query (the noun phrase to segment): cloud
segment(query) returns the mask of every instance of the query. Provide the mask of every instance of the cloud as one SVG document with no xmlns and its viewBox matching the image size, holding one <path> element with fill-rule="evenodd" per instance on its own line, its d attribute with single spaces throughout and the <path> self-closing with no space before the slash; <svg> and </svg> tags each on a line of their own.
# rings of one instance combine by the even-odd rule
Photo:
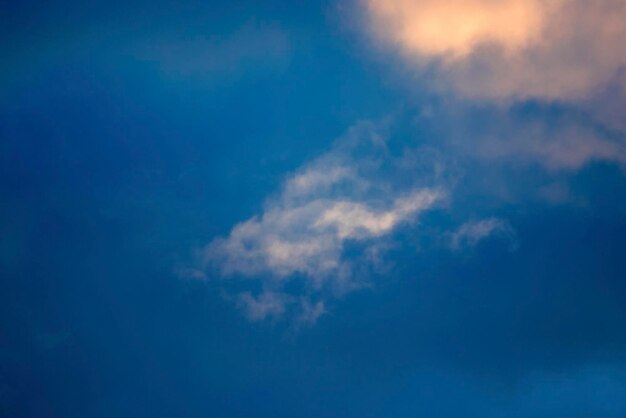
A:
<svg viewBox="0 0 626 418">
<path fill-rule="evenodd" d="M 290 310 L 294 317 L 294 324 L 298 326 L 307 326 L 315 324 L 321 316 L 327 313 L 325 301 L 321 300 L 313 301 L 310 296 L 306 296 L 298 297 L 284 292 L 268 290 L 261 291 L 256 297 L 249 291 L 240 292 L 234 299 L 237 305 L 243 312 L 247 319 L 253 322 L 258 322 L 271 319 L 276 320 L 281 318 Z"/>
<path fill-rule="evenodd" d="M 362 0 L 369 18 L 367 22 L 369 31 L 378 39 L 400 51 L 407 60 L 422 70 L 434 69 L 435 82 L 440 88 L 451 89 L 464 96 L 478 98 L 536 97 L 550 99 L 576 99 L 584 97 L 607 83 L 626 63 L 626 45 L 623 41 L 626 37 L 626 0 L 452 0 L 444 2 L 433 0 L 414 1 L 408 0 Z"/>
<path fill-rule="evenodd" d="M 487 160 L 514 160 L 520 162 L 538 163 L 550 170 L 577 170 L 591 162 L 598 161 L 612 161 L 622 165 L 626 164 L 626 143 L 621 135 L 617 138 L 612 138 L 603 133 L 579 126 L 563 126 L 557 129 L 540 122 L 521 125 L 514 129 L 514 125 L 508 125 L 508 133 L 501 126 L 499 134 L 479 138 L 471 144 L 471 152 L 474 156 Z"/>
<path fill-rule="evenodd" d="M 601 120 L 592 112 L 575 106 L 563 104 L 559 105 L 535 103 L 509 106 L 502 106 L 498 103 L 487 103 L 480 106 L 474 106 L 449 100 L 441 105 L 431 106 L 427 116 L 420 117 L 419 122 L 423 125 L 430 125 L 437 133 L 437 145 L 446 148 L 448 153 L 457 159 L 472 159 L 491 164 L 498 162 L 516 166 L 529 165 L 539 165 L 551 173 L 576 171 L 592 163 L 602 161 L 626 165 L 626 133 Z"/>
<path fill-rule="evenodd" d="M 329 295 L 339 296 L 361 286 L 363 277 L 355 277 L 355 271 L 372 260 L 372 250 L 380 258 L 378 242 L 401 225 L 414 223 L 422 212 L 431 210 L 444 199 L 445 193 L 440 186 L 429 186 L 419 183 L 415 172 L 398 156 L 391 155 L 384 141 L 373 124 L 365 122 L 353 128 L 326 153 L 298 170 L 287 179 L 279 195 L 269 200 L 263 213 L 235 225 L 227 236 L 215 239 L 201 252 L 206 268 L 214 267 L 224 277 L 250 278 L 260 283 L 263 290 L 256 298 L 250 293 L 243 293 L 239 300 L 248 317 L 255 320 L 282 315 L 293 301 L 290 297 L 279 296 L 286 285 L 297 279 L 304 280 L 304 298 L 299 304 L 301 321 L 313 322 L 327 310 L 323 301 L 311 302 L 311 295 Z M 347 246 L 357 246 L 360 254 L 345 255 Z"/>
<path fill-rule="evenodd" d="M 326 309 L 324 301 L 318 301 L 315 303 L 311 303 L 308 299 L 304 298 L 301 301 L 301 312 L 297 320 L 301 324 L 308 325 L 316 323 L 319 318 L 326 313 Z"/>
<path fill-rule="evenodd" d="M 422 148 L 404 141 L 402 153 L 393 155 L 379 126 L 366 122 L 357 125 L 326 153 L 308 163 L 287 178 L 277 194 L 268 199 L 262 212 L 234 225 L 227 234 L 211 241 L 201 252 L 202 267 L 195 271 L 197 277 L 216 275 L 247 284 L 238 289 L 237 304 L 251 321 L 274 319 L 289 315 L 304 323 L 313 323 L 328 310 L 328 301 L 365 285 L 366 271 L 385 265 L 386 238 L 400 228 L 414 224 L 424 212 L 430 211 L 446 198 L 446 187 L 432 175 L 426 181 L 415 167 L 415 160 L 425 159 Z M 387 46 L 391 45 L 419 70 L 430 76 L 436 88 L 454 90 L 462 96 L 484 99 L 518 98 L 565 99 L 595 98 L 594 91 L 610 82 L 626 62 L 626 47 L 622 46 L 626 31 L 621 19 L 626 17 L 626 1 L 534 0 L 453 0 L 448 1 L 362 0 L 371 32 Z M 522 109 L 503 105 L 501 100 L 475 102 L 450 98 L 433 104 L 432 123 L 445 125 L 433 130 L 434 136 L 423 140 L 452 163 L 477 168 L 506 165 L 538 164 L 547 169 L 548 177 L 558 171 L 573 171 L 597 160 L 626 163 L 626 147 L 623 135 L 601 126 L 571 109 Z M 505 220 L 490 218 L 466 223 L 447 235 L 449 247 L 455 250 L 474 246 L 491 235 L 505 237 L 514 245 L 514 230 Z M 255 36 L 257 29 L 223 40 L 211 40 L 206 50 L 216 56 L 235 57 L 224 61 L 225 73 L 258 55 L 245 39 Z M 567 199 L 555 189 L 539 191 L 554 201 Z M 476 113 L 484 119 L 472 121 Z"/>
<path fill-rule="evenodd" d="M 626 65 L 626 0 L 452 0 L 448 1 L 424 0 L 361 0 L 360 4 L 366 12 L 366 26 L 380 47 L 402 57 L 412 74 L 416 71 L 439 96 L 432 106 L 438 114 L 431 117 L 435 132 L 442 133 L 438 146 L 453 158 L 472 164 L 468 159 L 485 163 L 507 164 L 514 167 L 539 165 L 552 175 L 558 172 L 573 172 L 595 162 L 612 162 L 624 166 L 626 162 L 626 139 L 623 118 Z"/>
<path fill-rule="evenodd" d="M 416 1 L 406 0 L 387 1 L 383 0 L 369 0 L 367 4 L 370 11 L 380 25 L 381 35 L 389 37 L 408 52 L 414 52 L 426 55 L 441 55 L 450 60 L 460 59 L 469 55 L 483 43 L 496 43 L 511 52 L 515 52 L 535 42 L 544 22 L 546 11 L 554 1 L 522 0 L 495 1 L 491 0 L 455 0 L 443 2 L 435 0 Z"/>
<path fill-rule="evenodd" d="M 252 321 L 257 321 L 265 319 L 269 317 L 279 317 L 284 314 L 287 305 L 293 302 L 292 298 L 288 294 L 266 291 L 255 297 L 249 292 L 243 292 L 238 296 L 237 301 L 238 306 L 244 311 L 246 316 Z"/>
<path fill-rule="evenodd" d="M 477 221 L 470 221 L 463 224 L 454 232 L 450 236 L 449 244 L 452 249 L 457 250 L 463 248 L 476 246 L 480 242 L 492 236 L 504 236 L 511 240 L 514 240 L 514 231 L 510 224 L 503 220 L 494 217 Z"/>
<path fill-rule="evenodd" d="M 617 161 L 623 164 L 626 160 L 626 154 L 623 144 L 612 142 L 597 136 L 586 137 L 573 134 L 562 137 L 563 141 L 557 141 L 547 144 L 535 142 L 528 146 L 519 147 L 520 153 L 525 153 L 532 159 L 537 159 L 543 161 L 549 168 L 567 168 L 578 169 L 584 165 L 589 161 L 596 160 Z M 507 153 L 511 152 L 510 147 Z"/>
</svg>

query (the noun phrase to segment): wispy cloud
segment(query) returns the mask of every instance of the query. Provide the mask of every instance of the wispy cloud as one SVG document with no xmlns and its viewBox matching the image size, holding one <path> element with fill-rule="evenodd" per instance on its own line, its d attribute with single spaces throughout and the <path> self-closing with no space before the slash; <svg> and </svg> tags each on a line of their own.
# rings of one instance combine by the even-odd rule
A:
<svg viewBox="0 0 626 418">
<path fill-rule="evenodd" d="M 538 164 L 551 171 L 564 170 L 574 171 L 580 169 L 590 163 L 600 161 L 609 161 L 622 165 L 626 165 L 626 137 L 623 133 L 603 131 L 590 123 L 586 124 L 571 120 L 561 121 L 554 119 L 548 121 L 539 119 L 516 120 L 494 112 L 491 126 L 487 127 L 471 142 L 456 137 L 455 144 L 468 155 L 488 161 L 511 161 Z"/>
<path fill-rule="evenodd" d="M 515 159 L 519 161 L 538 162 L 551 170 L 564 169 L 576 170 L 593 161 L 612 161 L 622 164 L 626 164 L 626 144 L 620 141 L 611 140 L 596 133 L 587 133 L 571 130 L 557 133 L 554 137 L 540 129 L 531 129 L 526 131 L 527 137 L 515 132 L 507 138 L 490 138 L 479 142 L 476 151 L 478 156 L 488 159 Z"/>
<path fill-rule="evenodd" d="M 237 304 L 244 312 L 247 318 L 253 321 L 257 321 L 266 319 L 270 317 L 279 317 L 283 315 L 286 309 L 287 305 L 293 303 L 293 298 L 283 293 L 277 292 L 265 291 L 257 297 L 253 296 L 250 292 L 242 292 L 237 298 Z"/>
<path fill-rule="evenodd" d="M 156 62 L 164 74 L 174 77 L 191 77 L 204 79 L 219 78 L 236 75 L 249 71 L 271 71 L 283 69 L 288 62 L 291 49 L 291 44 L 288 34 L 276 24 L 268 24 L 252 20 L 236 28 L 227 34 L 186 37 L 172 37 L 144 43 L 137 47 L 136 55 L 141 58 Z"/>
<path fill-rule="evenodd" d="M 482 241 L 493 236 L 499 236 L 507 238 L 513 245 L 515 238 L 515 233 L 513 228 L 507 221 L 494 217 L 476 221 L 470 221 L 463 224 L 457 230 L 450 234 L 449 239 L 449 245 L 454 250 L 458 250 L 463 248 L 474 247 Z"/>
<path fill-rule="evenodd" d="M 400 156 L 395 157 L 390 154 L 383 138 L 372 123 L 364 122 L 353 128 L 326 153 L 303 167 L 287 179 L 279 195 L 269 200 L 263 213 L 234 226 L 228 236 L 215 239 L 202 251 L 205 267 L 213 266 L 221 276 L 248 278 L 259 281 L 263 290 L 256 296 L 244 291 L 239 298 L 239 304 L 250 318 L 255 320 L 280 316 L 292 305 L 297 307 L 302 322 L 313 322 L 327 310 L 320 295 L 339 296 L 361 286 L 363 278 L 355 278 L 355 264 L 371 263 L 371 250 L 378 241 L 401 225 L 414 223 L 421 213 L 432 209 L 447 195 L 440 185 L 426 185 L 412 174 L 416 181 L 407 181 L 401 172 L 409 169 Z M 293 280 L 304 280 L 304 297 L 298 300 L 284 292 L 285 286 Z M 345 256 L 347 244 L 359 246 L 362 255 Z"/>
</svg>

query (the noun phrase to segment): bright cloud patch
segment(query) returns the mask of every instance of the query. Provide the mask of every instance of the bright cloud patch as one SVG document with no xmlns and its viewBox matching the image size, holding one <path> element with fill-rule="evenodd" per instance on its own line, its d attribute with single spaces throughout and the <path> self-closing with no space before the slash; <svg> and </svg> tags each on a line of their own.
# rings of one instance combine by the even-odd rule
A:
<svg viewBox="0 0 626 418">
<path fill-rule="evenodd" d="M 227 238 L 218 240 L 209 248 L 209 255 L 222 259 L 222 271 L 226 274 L 240 274 L 249 276 L 266 273 L 282 278 L 295 274 L 302 274 L 320 280 L 345 272 L 347 266 L 342 260 L 342 249 L 346 240 L 368 240 L 388 233 L 397 225 L 410 219 L 415 215 L 428 208 L 439 198 L 439 193 L 431 190 L 416 190 L 394 200 L 388 207 L 378 208 L 365 202 L 313 197 L 311 201 L 293 207 L 288 201 L 268 210 L 260 217 L 256 217 L 235 226 Z"/>
<path fill-rule="evenodd" d="M 480 0 L 422 1 L 400 0 L 364 0 L 370 19 L 370 27 L 376 36 L 398 47 L 405 57 L 423 69 L 428 64 L 434 64 L 440 77 L 439 83 L 469 97 L 517 97 L 576 98 L 585 96 L 611 79 L 626 62 L 626 45 L 623 41 L 626 37 L 626 0 Z"/>
<path fill-rule="evenodd" d="M 368 0 L 369 9 L 381 27 L 383 35 L 388 36 L 408 52 L 430 55 L 444 55 L 456 60 L 471 53 L 482 43 L 496 43 L 509 51 L 514 52 L 535 42 L 541 29 L 547 7 L 551 3 L 535 0 L 453 0 L 449 1 L 431 0 L 422 1 L 404 0 L 389 1 L 385 0 Z"/>
<path fill-rule="evenodd" d="M 229 235 L 215 240 L 202 251 L 207 265 L 214 265 L 223 276 L 247 277 L 259 280 L 263 289 L 257 297 L 246 291 L 239 296 L 238 302 L 251 320 L 280 316 L 289 308 L 297 309 L 301 322 L 313 322 L 325 312 L 323 295 L 341 295 L 359 286 L 358 279 L 354 277 L 355 269 L 360 269 L 376 251 L 376 242 L 400 225 L 415 222 L 420 214 L 433 208 L 444 196 L 444 192 L 438 188 L 415 183 L 398 184 L 398 179 L 415 178 L 415 173 L 402 175 L 402 170 L 410 169 L 401 157 L 391 157 L 385 143 L 370 124 L 362 124 L 354 129 L 328 152 L 298 171 L 286 181 L 281 193 L 267 204 L 264 213 L 234 226 Z M 298 299 L 284 292 L 284 287 L 297 277 L 305 282 L 305 296 Z M 363 255 L 346 257 L 344 253 L 348 244 L 357 246 Z"/>
</svg>

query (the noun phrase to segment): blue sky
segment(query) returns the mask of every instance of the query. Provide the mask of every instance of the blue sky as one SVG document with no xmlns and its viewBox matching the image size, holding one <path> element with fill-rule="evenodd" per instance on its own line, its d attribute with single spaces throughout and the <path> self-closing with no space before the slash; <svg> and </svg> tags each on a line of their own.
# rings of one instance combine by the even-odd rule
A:
<svg viewBox="0 0 626 418">
<path fill-rule="evenodd" d="M 626 1 L 451 0 L 445 7 L 433 0 L 310 2 L 19 2 L 0 5 L 0 238 L 0 417 L 626 417 L 626 122 L 625 45 Z"/>
</svg>

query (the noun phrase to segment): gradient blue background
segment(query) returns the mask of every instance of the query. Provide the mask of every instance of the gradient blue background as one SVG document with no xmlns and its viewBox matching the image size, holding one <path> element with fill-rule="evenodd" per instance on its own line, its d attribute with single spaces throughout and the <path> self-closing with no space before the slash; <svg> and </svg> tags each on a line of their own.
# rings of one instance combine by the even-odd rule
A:
<svg viewBox="0 0 626 418">
<path fill-rule="evenodd" d="M 189 259 L 194 249 L 229 231 L 232 225 L 259 212 L 266 197 L 278 189 L 286 174 L 323 152 L 356 121 L 398 112 L 406 120 L 423 103 L 438 107 L 439 100 L 393 83 L 377 61 L 368 59 L 355 36 L 341 21 L 341 8 L 330 2 L 103 2 L 3 2 L 0 8 L 0 389 L 0 417 L 625 417 L 626 409 L 626 178 L 618 166 L 594 162 L 567 177 L 567 183 L 586 204 L 550 205 L 529 199 L 495 205 L 471 179 L 461 180 L 459 204 L 449 215 L 428 214 L 423 224 L 440 225 L 485 213 L 506 217 L 516 229 L 519 246 L 513 251 L 499 240 L 487 240 L 466 256 L 439 249 L 420 252 L 405 248 L 392 253 L 393 273 L 376 279 L 374 288 L 348 295 L 314 326 L 294 335 L 275 323 L 252 324 L 222 296 L 220 280 L 198 282 L 179 278 L 174 270 Z M 169 56 L 158 49 L 161 41 L 225 38 L 245 26 L 269 29 L 287 42 L 267 57 L 254 52 L 223 67 L 207 68 L 194 49 Z M 538 117 L 555 124 L 568 115 L 581 121 L 586 117 L 563 105 L 527 102 L 509 110 L 516 119 Z M 553 173 L 499 166 L 497 173 L 523 195 Z M 437 141 L 451 124 L 444 111 L 436 114 L 417 134 Z M 489 125 L 489 109 L 476 108 L 470 122 L 460 127 L 472 136 Z"/>
</svg>

